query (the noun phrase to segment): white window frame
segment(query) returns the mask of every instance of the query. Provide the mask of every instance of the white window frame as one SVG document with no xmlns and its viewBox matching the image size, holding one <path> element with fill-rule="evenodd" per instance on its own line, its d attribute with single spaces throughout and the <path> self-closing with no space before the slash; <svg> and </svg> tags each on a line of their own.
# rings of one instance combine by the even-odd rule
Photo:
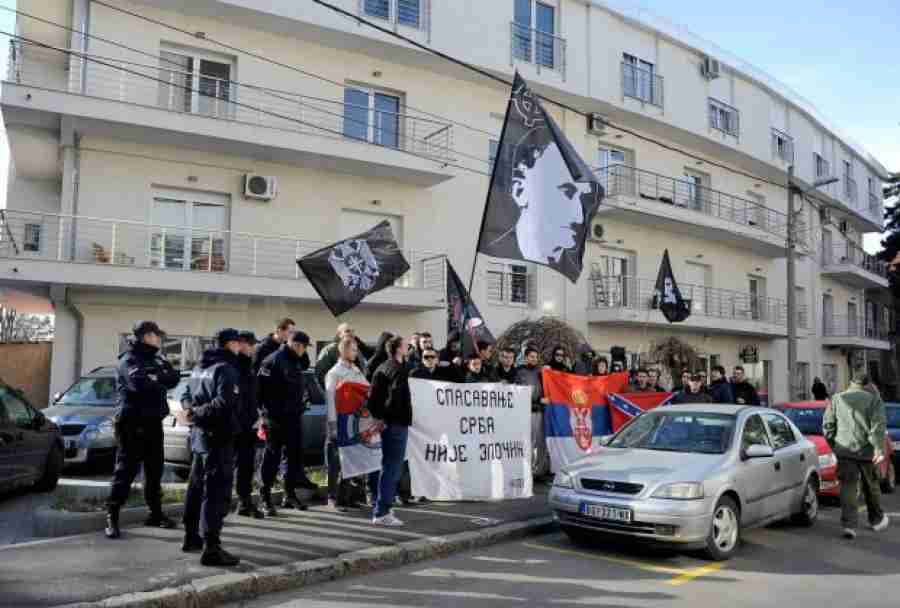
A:
<svg viewBox="0 0 900 608">
<path fill-rule="evenodd" d="M 234 103 L 237 87 L 234 77 L 236 70 L 236 63 L 233 58 L 193 48 L 162 42 L 160 46 L 161 53 L 168 53 L 190 58 L 193 64 L 191 75 L 190 92 L 184 91 L 185 94 L 189 94 L 191 98 L 191 106 L 190 113 L 204 116 L 221 117 L 233 117 L 235 113 Z M 200 66 L 202 61 L 207 61 L 229 66 L 228 91 L 227 97 L 220 98 L 216 96 L 216 107 L 214 112 L 202 112 L 200 106 L 200 83 L 201 75 Z M 161 58 L 159 70 L 164 71 L 181 73 L 166 61 Z M 172 95 L 178 88 L 173 86 L 169 94 L 168 110 L 183 111 L 172 107 Z M 220 107 L 219 100 L 225 105 L 224 109 Z M 206 77 L 221 80 L 208 75 Z"/>
<path fill-rule="evenodd" d="M 180 270 L 198 272 L 228 272 L 230 264 L 229 246 L 230 236 L 229 226 L 230 222 L 231 200 L 227 195 L 221 195 L 162 187 L 153 189 L 151 199 L 151 237 L 148 241 L 150 265 L 159 268 L 172 268 Z M 183 239 L 181 267 L 166 265 L 165 230 L 153 215 L 156 201 L 166 201 L 184 203 L 189 224 L 182 227 L 174 226 L 176 236 Z M 224 209 L 224 227 L 220 229 L 209 229 L 194 226 L 194 205 L 220 207 Z M 195 233 L 210 235 L 211 243 L 207 256 L 209 260 L 207 269 L 193 267 L 193 245 Z M 222 270 L 213 268 L 214 257 L 216 252 L 211 240 L 222 241 L 221 250 L 224 266 Z M 154 248 L 155 238 L 161 238 L 162 245 L 158 248 Z"/>
<path fill-rule="evenodd" d="M 39 255 L 43 250 L 45 226 L 43 221 L 29 221 L 24 224 L 23 233 L 23 252 L 27 254 L 32 254 Z M 37 236 L 32 240 L 28 237 L 35 235 Z"/>
<path fill-rule="evenodd" d="M 772 140 L 772 146 L 773 158 L 782 160 L 783 162 L 794 163 L 794 141 L 791 136 L 777 129 L 771 128 Z"/>
<path fill-rule="evenodd" d="M 707 107 L 709 127 L 737 138 L 740 136 L 740 115 L 738 109 L 726 103 L 709 96 Z"/>
<path fill-rule="evenodd" d="M 344 87 L 345 91 L 351 89 L 367 93 L 368 97 L 367 132 L 365 142 L 396 149 L 405 149 L 405 116 L 403 112 L 405 105 L 405 94 L 397 91 L 375 87 L 368 85 L 347 82 Z M 390 146 L 376 140 L 375 112 L 382 112 L 375 107 L 376 95 L 395 98 L 397 102 L 397 111 L 396 115 L 397 125 L 396 135 L 397 139 L 396 146 Z"/>
<path fill-rule="evenodd" d="M 656 90 L 662 86 L 657 81 L 656 65 L 629 53 L 623 53 L 623 95 L 646 103 L 662 106 L 661 97 L 661 91 Z M 632 77 L 633 89 L 629 90 L 626 84 L 625 72 L 626 68 L 632 68 Z M 659 93 L 659 104 L 656 103 L 657 93 Z"/>
<path fill-rule="evenodd" d="M 534 300 L 535 281 L 535 270 L 530 264 L 510 262 L 491 262 L 488 271 L 488 283 L 492 280 L 492 275 L 500 274 L 501 292 L 498 297 L 491 294 L 488 287 L 488 301 L 494 305 L 527 308 L 531 307 Z M 524 277 L 525 283 L 524 299 L 514 297 L 515 289 L 512 282 L 514 277 Z"/>
<path fill-rule="evenodd" d="M 367 10 L 367 0 L 360 0 L 360 5 L 359 10 L 361 15 L 387 21 L 393 25 L 405 27 L 416 30 L 421 30 L 425 29 L 425 21 L 426 3 L 430 0 L 414 0 L 418 5 L 418 23 L 415 25 L 400 21 L 400 4 L 401 0 L 386 0 L 388 11 L 388 16 L 372 13 Z"/>
</svg>

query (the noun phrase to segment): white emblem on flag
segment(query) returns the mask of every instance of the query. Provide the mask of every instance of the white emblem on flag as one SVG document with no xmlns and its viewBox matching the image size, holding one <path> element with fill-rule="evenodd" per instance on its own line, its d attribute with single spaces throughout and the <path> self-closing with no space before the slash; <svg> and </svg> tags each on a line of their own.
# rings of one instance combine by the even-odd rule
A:
<svg viewBox="0 0 900 608">
<path fill-rule="evenodd" d="M 369 292 L 374 286 L 379 274 L 379 269 L 377 261 L 366 241 L 359 239 L 343 241 L 334 247 L 329 256 L 329 262 L 332 268 L 341 279 L 345 289 Z"/>
</svg>

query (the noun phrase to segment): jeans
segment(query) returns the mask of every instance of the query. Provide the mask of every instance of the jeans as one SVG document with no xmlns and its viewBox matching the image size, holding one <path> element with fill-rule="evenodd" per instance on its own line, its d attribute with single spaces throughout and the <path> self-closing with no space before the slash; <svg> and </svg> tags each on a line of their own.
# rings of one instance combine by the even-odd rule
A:
<svg viewBox="0 0 900 608">
<path fill-rule="evenodd" d="M 161 422 L 154 421 L 145 423 L 138 423 L 123 430 L 120 437 L 110 495 L 108 503 L 119 508 L 127 501 L 132 484 L 142 463 L 144 468 L 144 493 L 146 503 L 152 513 L 161 513 L 161 481 L 164 465 L 163 434 Z"/>
<path fill-rule="evenodd" d="M 841 483 L 840 496 L 842 513 L 841 520 L 843 527 L 853 529 L 857 527 L 859 518 L 858 499 L 860 484 L 867 507 L 869 524 L 875 525 L 883 519 L 884 515 L 881 505 L 881 492 L 877 466 L 872 461 L 843 458 L 838 458 L 838 477 Z"/>
<path fill-rule="evenodd" d="M 388 425 L 382 433 L 382 467 L 374 513 L 374 517 L 383 517 L 390 512 L 393 505 L 398 485 L 403 469 L 405 458 L 408 433 L 408 427 L 402 426 Z"/>
</svg>

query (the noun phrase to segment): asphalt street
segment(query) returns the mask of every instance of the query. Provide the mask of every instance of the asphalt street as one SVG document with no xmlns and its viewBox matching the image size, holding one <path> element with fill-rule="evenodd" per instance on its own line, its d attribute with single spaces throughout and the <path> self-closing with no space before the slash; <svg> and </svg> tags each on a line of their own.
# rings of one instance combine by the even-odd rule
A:
<svg viewBox="0 0 900 608">
<path fill-rule="evenodd" d="M 896 590 L 900 588 L 900 495 L 885 496 L 884 505 L 893 518 L 892 527 L 879 534 L 863 528 L 855 541 L 841 539 L 838 506 L 825 504 L 817 526 L 804 530 L 784 523 L 746 532 L 738 557 L 725 563 L 707 561 L 699 555 L 668 554 L 628 543 L 615 546 L 608 543 L 576 544 L 562 533 L 552 533 L 443 559 L 330 583 L 234 605 L 230 608 L 410 608 L 414 607 L 501 608 L 508 606 L 590 606 L 602 608 L 674 607 L 701 607 L 788 606 L 795 608 L 830 606 L 878 607 L 897 606 Z"/>
</svg>

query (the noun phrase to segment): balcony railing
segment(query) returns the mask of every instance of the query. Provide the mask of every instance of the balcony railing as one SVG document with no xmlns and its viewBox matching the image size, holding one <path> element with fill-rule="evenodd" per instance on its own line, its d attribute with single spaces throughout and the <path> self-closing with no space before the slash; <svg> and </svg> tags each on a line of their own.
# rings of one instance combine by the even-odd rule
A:
<svg viewBox="0 0 900 608">
<path fill-rule="evenodd" d="M 649 70 L 644 69 L 627 62 L 621 62 L 623 95 L 632 98 L 663 108 L 663 86 L 664 82 L 662 77 Z"/>
<path fill-rule="evenodd" d="M 492 304 L 504 305 L 531 306 L 534 301 L 535 290 L 534 273 L 517 273 L 494 271 L 487 271 L 487 282 L 488 302 Z"/>
<path fill-rule="evenodd" d="M 323 242 L 284 236 L 264 235 L 225 230 L 211 230 L 185 226 L 157 225 L 132 221 L 40 213 L 7 209 L 0 216 L 0 257 L 136 268 L 148 268 L 177 272 L 195 272 L 289 279 L 304 279 L 303 275 L 296 263 L 297 259 L 327 245 Z M 404 250 L 403 254 L 411 266 L 410 271 L 396 282 L 395 287 L 444 290 L 445 254 L 415 250 Z M 23 237 L 30 233 L 29 246 L 23 246 Z"/>
<path fill-rule="evenodd" d="M 677 284 L 683 298 L 688 301 L 693 315 L 719 318 L 729 320 L 756 321 L 785 327 L 787 318 L 787 306 L 783 300 L 725 289 L 682 283 Z M 636 310 L 650 310 L 659 308 L 655 293 L 656 280 L 622 276 L 593 275 L 589 280 L 589 309 L 626 308 Z M 798 318 L 806 317 L 806 307 L 801 305 L 798 309 Z"/>
<path fill-rule="evenodd" d="M 175 65 L 152 64 L 152 60 L 138 62 L 98 55 L 87 55 L 11 40 L 8 81 L 18 84 L 47 88 L 138 105 L 279 129 L 332 137 L 346 137 L 443 161 L 452 160 L 453 128 L 451 123 L 413 114 L 407 107 L 396 112 L 249 84 L 181 70 Z"/>
<path fill-rule="evenodd" d="M 849 241 L 841 245 L 834 246 L 829 249 L 823 246 L 822 255 L 822 260 L 823 266 L 849 264 L 866 271 L 877 275 L 884 278 L 888 278 L 888 264 L 867 253 L 861 247 Z"/>
<path fill-rule="evenodd" d="M 542 68 L 559 72 L 565 79 L 566 55 L 566 39 L 514 22 L 510 22 L 510 44 L 511 62 L 522 61 L 534 64 L 539 72 Z"/>
<path fill-rule="evenodd" d="M 785 240 L 787 233 L 787 216 L 783 213 L 758 204 L 752 201 L 695 184 L 686 180 L 678 179 L 624 165 L 611 165 L 598 170 L 598 174 L 606 190 L 607 196 L 622 195 L 656 201 L 674 206 L 693 210 L 713 218 L 725 220 L 729 222 L 758 229 Z M 802 239 L 805 232 L 798 229 L 797 236 Z"/>
<path fill-rule="evenodd" d="M 827 337 L 850 338 L 864 338 L 878 340 L 890 340 L 890 333 L 887 328 L 871 323 L 867 323 L 865 318 L 861 315 L 853 316 L 827 315 L 823 317 L 823 335 Z"/>
<path fill-rule="evenodd" d="M 856 203 L 858 195 L 858 190 L 856 181 L 852 177 L 846 176 L 844 178 L 844 194 L 849 203 Z"/>
</svg>

